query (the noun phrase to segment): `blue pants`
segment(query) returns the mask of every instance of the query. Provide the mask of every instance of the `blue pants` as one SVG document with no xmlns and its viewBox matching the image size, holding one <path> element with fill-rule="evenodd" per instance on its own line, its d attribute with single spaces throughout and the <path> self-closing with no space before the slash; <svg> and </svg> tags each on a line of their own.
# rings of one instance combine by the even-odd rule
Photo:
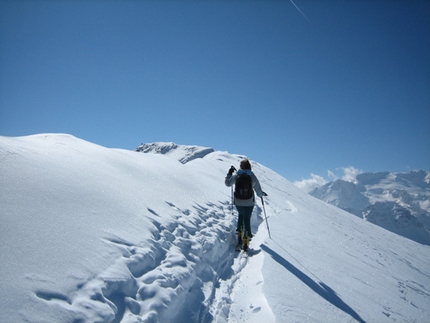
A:
<svg viewBox="0 0 430 323">
<path fill-rule="evenodd" d="M 251 228 L 251 217 L 253 209 L 253 206 L 236 206 L 239 216 L 238 215 L 238 220 L 237 231 L 240 232 L 245 232 L 245 233 L 248 237 L 252 237 Z"/>
</svg>

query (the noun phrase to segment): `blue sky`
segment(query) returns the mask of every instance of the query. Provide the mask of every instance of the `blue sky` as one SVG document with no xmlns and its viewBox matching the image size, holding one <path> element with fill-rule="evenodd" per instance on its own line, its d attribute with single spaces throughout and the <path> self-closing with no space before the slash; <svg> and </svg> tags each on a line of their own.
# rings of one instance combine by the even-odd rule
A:
<svg viewBox="0 0 430 323">
<path fill-rule="evenodd" d="M 405 171 L 430 168 L 430 1 L 311 1 L 295 0 L 307 19 L 288 1 L 122 1 L 0 1 L 0 136 L 19 136 L 40 133 L 67 133 L 107 147 L 133 149 L 143 142 L 172 141 L 181 144 L 209 146 L 215 149 L 245 155 L 273 169 L 291 181 L 307 178 L 313 173 L 327 177 L 327 170 L 335 172 L 348 165 L 364 171 Z"/>
</svg>

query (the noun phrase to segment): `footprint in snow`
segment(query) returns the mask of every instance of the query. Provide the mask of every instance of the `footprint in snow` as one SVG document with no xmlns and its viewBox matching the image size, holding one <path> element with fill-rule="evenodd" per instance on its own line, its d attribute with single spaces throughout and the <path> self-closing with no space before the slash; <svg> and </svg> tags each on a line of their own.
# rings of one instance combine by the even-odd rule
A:
<svg viewBox="0 0 430 323">
<path fill-rule="evenodd" d="M 255 308 L 254 308 L 252 312 L 254 313 L 258 313 L 261 309 L 261 307 L 257 307 Z"/>
</svg>

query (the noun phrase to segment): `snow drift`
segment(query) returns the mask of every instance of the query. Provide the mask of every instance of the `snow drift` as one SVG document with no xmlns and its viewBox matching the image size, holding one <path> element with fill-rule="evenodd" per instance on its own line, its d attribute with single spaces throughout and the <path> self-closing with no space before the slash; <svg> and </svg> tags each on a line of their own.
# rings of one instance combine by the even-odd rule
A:
<svg viewBox="0 0 430 323">
<path fill-rule="evenodd" d="M 271 170 L 255 162 L 251 164 L 268 196 L 265 202 L 272 238 L 268 238 L 261 203 L 257 203 L 253 217 L 252 256 L 235 252 L 235 214 L 230 205 L 230 189 L 224 186 L 224 176 L 231 165 L 238 165 L 241 156 L 227 153 L 168 144 L 170 155 L 158 143 L 145 153 L 106 148 L 66 135 L 47 134 L 15 138 L 0 137 L 1 271 L 0 322 L 291 322 L 430 322 L 430 248 L 410 241 L 310 196 Z"/>
</svg>

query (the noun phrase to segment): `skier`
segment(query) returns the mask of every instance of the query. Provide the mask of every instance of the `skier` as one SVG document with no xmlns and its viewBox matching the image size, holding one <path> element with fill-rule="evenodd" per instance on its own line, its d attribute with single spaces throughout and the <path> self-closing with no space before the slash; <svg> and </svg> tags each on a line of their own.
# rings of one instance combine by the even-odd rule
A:
<svg viewBox="0 0 430 323">
<path fill-rule="evenodd" d="M 258 197 L 267 196 L 261 189 L 260 183 L 255 175 L 252 171 L 250 162 L 247 158 L 240 162 L 240 169 L 237 173 L 233 175 L 236 170 L 232 165 L 225 179 L 225 185 L 229 187 L 235 184 L 234 203 L 237 209 L 239 215 L 238 218 L 237 230 L 238 234 L 238 243 L 237 250 L 243 245 L 245 252 L 248 248 L 250 239 L 253 237 L 251 230 L 251 217 L 255 201 L 254 193 L 254 189 Z"/>
</svg>

